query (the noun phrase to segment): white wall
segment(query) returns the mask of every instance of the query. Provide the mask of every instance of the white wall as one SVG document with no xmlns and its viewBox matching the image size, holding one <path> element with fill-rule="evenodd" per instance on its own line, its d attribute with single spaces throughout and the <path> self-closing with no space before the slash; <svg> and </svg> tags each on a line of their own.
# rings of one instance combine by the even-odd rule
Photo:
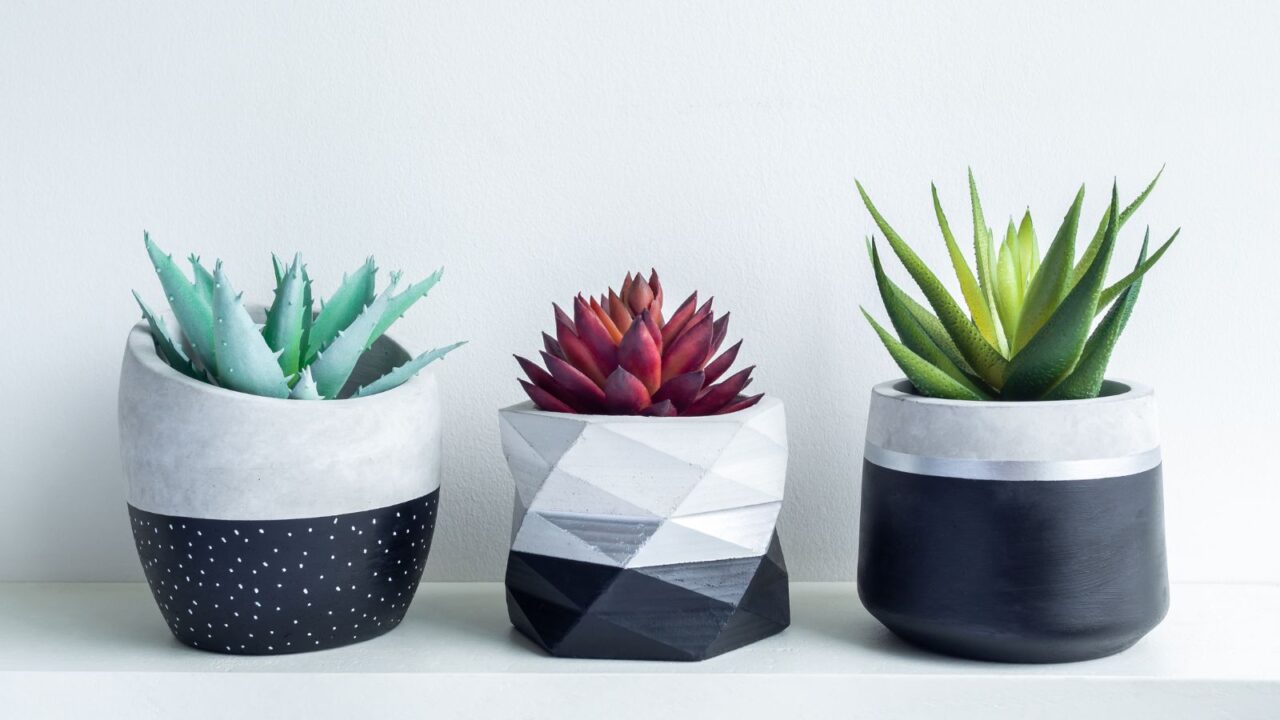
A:
<svg viewBox="0 0 1280 720">
<path fill-rule="evenodd" d="M 322 288 L 373 251 L 384 266 L 421 275 L 443 263 L 446 282 L 399 326 L 398 335 L 418 348 L 466 337 L 473 342 L 438 369 L 447 392 L 446 488 L 430 575 L 448 579 L 498 578 L 505 558 L 511 490 L 498 443 L 496 407 L 521 399 L 511 352 L 532 353 L 551 322 L 550 302 L 617 283 L 626 269 L 658 266 L 673 297 L 696 287 L 729 311 L 761 388 L 786 399 L 794 457 L 782 530 L 797 578 L 849 578 L 854 570 L 859 462 L 869 386 L 896 371 L 857 312 L 878 305 L 861 242 L 873 226 L 852 191 L 855 175 L 931 262 L 945 262 L 929 205 L 928 182 L 936 179 L 958 227 L 965 227 L 964 170 L 974 164 L 993 225 L 1030 204 L 1049 236 L 1080 181 L 1088 182 L 1091 226 L 1114 176 L 1129 197 L 1166 161 L 1166 178 L 1124 236 L 1123 257 L 1132 257 L 1147 222 L 1161 239 L 1181 225 L 1183 237 L 1148 283 L 1112 370 L 1157 386 L 1164 416 L 1170 566 L 1176 580 L 1280 581 L 1280 476 L 1277 472 L 1280 220 L 1280 15 L 1275 3 L 992 3 L 961 8 L 942 3 L 534 3 L 97 3 L 8 1 L 0 11 L 0 497 L 0 580 L 139 579 L 124 512 L 114 416 L 117 373 L 126 330 L 138 315 L 128 290 L 162 300 L 140 242 L 144 227 L 168 250 L 222 257 L 252 297 L 268 291 L 268 251 L 302 250 Z"/>
</svg>

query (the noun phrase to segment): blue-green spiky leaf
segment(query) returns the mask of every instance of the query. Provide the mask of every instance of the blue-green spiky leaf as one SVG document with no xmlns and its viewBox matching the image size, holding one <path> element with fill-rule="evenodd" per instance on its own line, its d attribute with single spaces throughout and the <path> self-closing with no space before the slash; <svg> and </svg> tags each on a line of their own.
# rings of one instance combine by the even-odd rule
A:
<svg viewBox="0 0 1280 720">
<path fill-rule="evenodd" d="M 232 287 L 219 262 L 215 267 L 214 322 L 217 369 L 215 375 L 220 386 L 237 391 L 268 397 L 287 398 L 290 392 L 288 383 L 277 362 L 275 354 L 270 348 Z"/>
<path fill-rule="evenodd" d="M 404 291 L 390 298 L 383 316 L 375 327 L 370 343 L 377 340 L 389 329 L 391 325 L 403 316 L 407 310 L 420 299 L 425 297 L 428 293 L 442 278 L 443 268 L 440 268 L 422 281 L 412 284 Z"/>
<path fill-rule="evenodd" d="M 320 400 L 324 399 L 319 393 L 315 382 L 309 368 L 304 368 L 301 372 L 289 395 L 289 399 L 310 400 Z"/>
<path fill-rule="evenodd" d="M 361 356 L 371 346 L 374 329 L 381 320 L 397 287 L 394 275 L 391 284 L 368 305 L 315 359 L 309 366 L 320 394 L 327 398 L 336 398 L 350 376 Z"/>
<path fill-rule="evenodd" d="M 159 355 L 169 365 L 180 372 L 196 380 L 204 380 L 203 376 L 192 364 L 185 354 L 173 340 L 163 320 L 155 315 L 135 291 L 133 295 L 138 304 L 149 327 L 150 333 Z"/>
<path fill-rule="evenodd" d="M 198 291 L 201 297 L 211 309 L 213 306 L 213 298 L 215 281 L 213 276 L 202 264 L 199 257 L 193 254 L 188 258 L 193 270 L 195 280 L 194 284 Z"/>
<path fill-rule="evenodd" d="M 216 366 L 212 307 L 205 302 L 197 288 L 174 262 L 172 256 L 165 253 L 144 232 L 144 244 L 163 287 L 169 304 L 186 338 L 190 341 L 198 359 L 206 370 L 213 371 Z"/>
<path fill-rule="evenodd" d="M 454 349 L 466 344 L 466 341 L 462 341 L 426 352 L 394 369 L 371 383 L 358 389 L 353 397 L 365 397 L 387 391 L 404 383 L 428 365 L 438 359 L 442 358 Z"/>
<path fill-rule="evenodd" d="M 306 284 L 302 277 L 300 255 L 295 255 L 292 264 L 282 271 L 276 286 L 274 301 L 268 312 L 263 333 L 269 347 L 279 354 L 278 362 L 284 376 L 292 376 L 299 371 L 306 314 L 305 292 Z"/>
<path fill-rule="evenodd" d="M 339 332 L 351 325 L 361 313 L 374 299 L 376 268 L 373 258 L 369 257 L 363 265 L 355 271 L 345 275 L 338 289 L 323 307 L 315 319 L 309 332 L 306 352 L 302 365 L 307 365 L 323 349 L 338 337 Z"/>
</svg>

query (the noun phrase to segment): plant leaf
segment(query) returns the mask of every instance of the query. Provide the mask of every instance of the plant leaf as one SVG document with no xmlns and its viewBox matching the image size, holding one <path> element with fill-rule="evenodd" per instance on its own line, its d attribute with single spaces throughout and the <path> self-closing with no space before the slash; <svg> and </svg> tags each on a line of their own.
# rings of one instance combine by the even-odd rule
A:
<svg viewBox="0 0 1280 720">
<path fill-rule="evenodd" d="M 278 363 L 285 377 L 299 373 L 306 308 L 304 300 L 306 285 L 302 277 L 300 255 L 295 255 L 292 263 L 282 273 L 276 287 L 274 301 L 268 312 L 263 334 L 270 348 L 279 354 Z"/>
<path fill-rule="evenodd" d="M 1085 193 L 1083 184 L 1078 192 L 1028 289 L 1020 315 L 1013 350 L 1014 356 L 1022 350 L 1048 320 L 1068 293 L 1071 285 L 1072 264 L 1079 217 Z"/>
<path fill-rule="evenodd" d="M 432 288 L 441 280 L 444 268 L 440 268 L 422 281 L 412 284 L 403 292 L 390 298 L 383 316 L 374 329 L 370 344 L 381 336 L 420 299 L 425 297 Z"/>
<path fill-rule="evenodd" d="M 168 302 L 185 336 L 190 342 L 198 359 L 205 369 L 212 373 L 216 365 L 212 306 L 205 302 L 197 288 L 174 262 L 172 257 L 159 249 L 144 231 L 144 244 L 165 291 Z"/>
<path fill-rule="evenodd" d="M 396 288 L 396 279 L 394 275 L 391 284 L 360 312 L 358 316 L 326 346 L 309 366 L 315 379 L 318 391 L 325 398 L 336 398 L 363 354 L 370 347 L 373 330 L 382 317 Z"/>
<path fill-rule="evenodd" d="M 969 364 L 983 380 L 993 387 L 998 387 L 1002 384 L 1007 362 L 999 350 L 988 343 L 971 319 L 967 317 L 936 276 L 886 221 L 873 204 L 860 183 L 856 183 L 859 192 L 867 208 L 886 237 L 890 245 L 917 284 L 936 313 L 939 320 Z"/>
<path fill-rule="evenodd" d="M 863 308 L 864 315 L 884 344 L 895 361 L 918 391 L 925 396 L 963 400 L 978 400 L 982 398 L 941 370 L 932 365 L 887 333 Z"/>
<path fill-rule="evenodd" d="M 1097 397 L 1103 383 L 1107 366 L 1114 347 L 1125 327 L 1135 305 L 1143 279 L 1139 276 L 1124 292 L 1119 302 L 1114 305 L 1086 342 L 1081 358 L 1072 372 L 1044 397 L 1049 400 L 1087 399 Z M 1146 259 L 1149 240 L 1149 229 L 1144 238 L 1137 266 L 1141 266 Z"/>
<path fill-rule="evenodd" d="M 936 218 L 943 236 L 953 268 L 960 285 L 962 293 L 975 325 L 989 343 L 995 343 L 995 324 L 981 288 L 968 265 L 955 239 L 941 205 L 935 185 L 931 184 L 931 189 Z"/>
<path fill-rule="evenodd" d="M 213 305 L 214 284 L 215 283 L 213 275 L 202 265 L 198 256 L 192 254 L 188 258 L 193 270 L 195 280 L 194 284 L 201 297 L 211 309 Z"/>
<path fill-rule="evenodd" d="M 1004 240 L 1000 246 L 996 270 L 995 296 L 997 309 L 1005 336 L 1007 347 L 1013 348 L 1018 320 L 1023 300 L 1018 257 L 1018 238 L 1011 219 Z"/>
<path fill-rule="evenodd" d="M 185 354 L 174 342 L 162 319 L 155 315 L 135 291 L 133 295 L 141 309 L 144 318 L 148 324 L 151 336 L 160 356 L 169 365 L 180 372 L 194 379 L 204 381 L 203 376 L 192 364 Z"/>
<path fill-rule="evenodd" d="M 883 269 L 878 253 L 873 242 L 872 251 L 872 260 L 878 287 L 890 320 L 903 344 L 922 359 L 945 373 L 979 397 L 986 395 L 947 355 L 930 337 L 896 296 Z"/>
<path fill-rule="evenodd" d="M 299 370 L 310 362 L 306 356 L 306 351 L 309 346 L 309 341 L 315 317 L 312 290 L 312 283 L 305 264 L 301 268 L 301 276 L 303 285 L 302 302 L 302 329 L 299 347 Z"/>
<path fill-rule="evenodd" d="M 971 167 L 968 171 L 968 177 L 974 233 L 974 243 L 978 280 L 991 324 L 990 331 L 983 331 L 985 339 L 1003 353 L 1007 351 L 995 300 L 995 271 L 996 257 L 994 249 L 992 232 L 986 223 Z"/>
<path fill-rule="evenodd" d="M 1100 296 L 1097 312 L 1101 312 L 1105 308 L 1132 284 L 1140 280 L 1146 272 L 1153 268 L 1180 233 L 1180 227 L 1173 234 L 1150 258 L 1141 263 L 1131 272 L 1115 283 L 1105 289 Z M 1147 242 L 1144 238 L 1144 247 Z"/>
<path fill-rule="evenodd" d="M 236 295 L 219 262 L 215 267 L 214 322 L 218 385 L 223 387 L 260 396 L 284 398 L 290 394 L 288 383 L 279 366 L 275 356 L 242 303 L 240 295 Z"/>
<path fill-rule="evenodd" d="M 1031 282 L 1038 271 L 1041 261 L 1036 234 L 1034 228 L 1031 214 L 1028 209 L 1024 214 L 1018 229 L 1017 251 L 1015 257 L 1019 270 L 1019 292 L 1024 301 Z"/>
<path fill-rule="evenodd" d="M 352 273 L 344 275 L 342 282 L 328 302 L 322 305 L 320 313 L 314 320 L 308 339 L 306 353 L 302 365 L 308 365 L 316 355 L 338 336 L 339 332 L 350 325 L 373 300 L 376 269 L 373 258 L 369 257 L 363 265 Z"/>
<path fill-rule="evenodd" d="M 291 391 L 289 397 L 290 399 L 307 400 L 322 400 L 323 398 L 319 393 L 315 382 L 309 368 L 304 368 L 299 375 L 298 379 Z"/>
<path fill-rule="evenodd" d="M 389 390 L 403 383 L 412 377 L 425 367 L 436 360 L 442 358 L 454 349 L 466 344 L 467 341 L 461 341 L 450 345 L 428 351 L 403 364 L 369 384 L 358 389 L 352 397 L 365 397 Z"/>
<path fill-rule="evenodd" d="M 1109 207 L 1101 219 L 1093 237 L 1079 260 L 1076 264 L 1072 275 L 1073 279 L 1072 286 L 1076 283 L 1085 271 L 1091 264 L 1102 242 L 1106 227 L 1109 221 L 1110 209 Z M 1122 229 L 1131 216 L 1136 212 L 1154 189 L 1164 170 L 1164 165 L 1139 196 L 1126 207 L 1121 213 L 1117 229 Z"/>
<path fill-rule="evenodd" d="M 1015 400 L 1034 399 L 1042 396 L 1072 371 L 1080 357 L 1091 326 L 1109 262 L 1115 246 L 1118 223 L 1113 219 L 1109 224 L 1095 261 L 1041 328 L 1010 362 L 1001 396 Z M 1111 201 L 1113 218 L 1118 215 L 1118 196 L 1114 184 Z M 1042 271 L 1050 265 L 1047 260 Z"/>
</svg>

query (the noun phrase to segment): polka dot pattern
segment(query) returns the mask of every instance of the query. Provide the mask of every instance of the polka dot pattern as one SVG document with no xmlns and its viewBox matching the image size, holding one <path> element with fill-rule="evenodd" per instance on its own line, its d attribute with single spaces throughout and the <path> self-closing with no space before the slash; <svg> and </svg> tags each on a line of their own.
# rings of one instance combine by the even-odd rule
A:
<svg viewBox="0 0 1280 720">
<path fill-rule="evenodd" d="M 134 539 L 149 585 L 171 631 L 182 642 L 196 648 L 232 654 L 281 654 L 339 647 L 379 636 L 400 624 L 419 583 L 432 541 L 439 490 L 415 500 L 371 511 L 318 518 L 260 521 L 212 520 L 155 514 L 129 506 Z"/>
</svg>

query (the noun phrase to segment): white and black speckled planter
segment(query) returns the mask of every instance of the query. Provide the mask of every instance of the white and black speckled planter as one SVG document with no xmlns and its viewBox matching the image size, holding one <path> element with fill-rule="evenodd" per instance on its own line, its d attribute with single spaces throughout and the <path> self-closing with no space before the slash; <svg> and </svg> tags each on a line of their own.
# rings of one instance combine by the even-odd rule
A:
<svg viewBox="0 0 1280 720">
<path fill-rule="evenodd" d="M 189 379 L 166 365 L 156 354 L 145 324 L 138 324 L 128 337 L 121 377 L 119 407 L 122 454 L 128 482 L 128 504 L 135 542 L 151 590 L 171 631 L 182 642 L 199 649 L 238 654 L 276 654 L 333 648 L 376 637 L 400 624 L 412 599 L 426 562 L 436 518 L 441 431 L 437 383 L 426 371 L 396 389 L 357 400 L 300 401 L 272 399 L 229 391 Z M 385 336 L 374 345 L 353 374 L 352 384 L 366 383 L 409 357 L 399 345 Z"/>
<path fill-rule="evenodd" d="M 539 411 L 528 402 L 499 411 L 503 448 L 516 485 L 515 512 L 506 578 L 509 615 L 515 627 L 554 656 L 699 661 L 783 631 L 789 624 L 788 576 L 775 528 L 783 497 L 788 457 L 783 403 L 768 396 L 753 408 L 721 416 L 662 418 L 565 414 Z"/>
<path fill-rule="evenodd" d="M 1132 383 L 1107 381 L 1102 398 L 1079 401 L 1041 402 L 971 402 L 930 399 L 913 394 L 906 380 L 878 385 L 873 389 L 863 472 L 858 584 L 860 600 L 874 616 L 901 637 L 924 648 L 952 655 L 1004 662 L 1067 662 L 1107 656 L 1132 646 L 1163 619 L 1169 603 L 1163 525 L 1160 449 L 1156 408 L 1152 390 Z"/>
</svg>

